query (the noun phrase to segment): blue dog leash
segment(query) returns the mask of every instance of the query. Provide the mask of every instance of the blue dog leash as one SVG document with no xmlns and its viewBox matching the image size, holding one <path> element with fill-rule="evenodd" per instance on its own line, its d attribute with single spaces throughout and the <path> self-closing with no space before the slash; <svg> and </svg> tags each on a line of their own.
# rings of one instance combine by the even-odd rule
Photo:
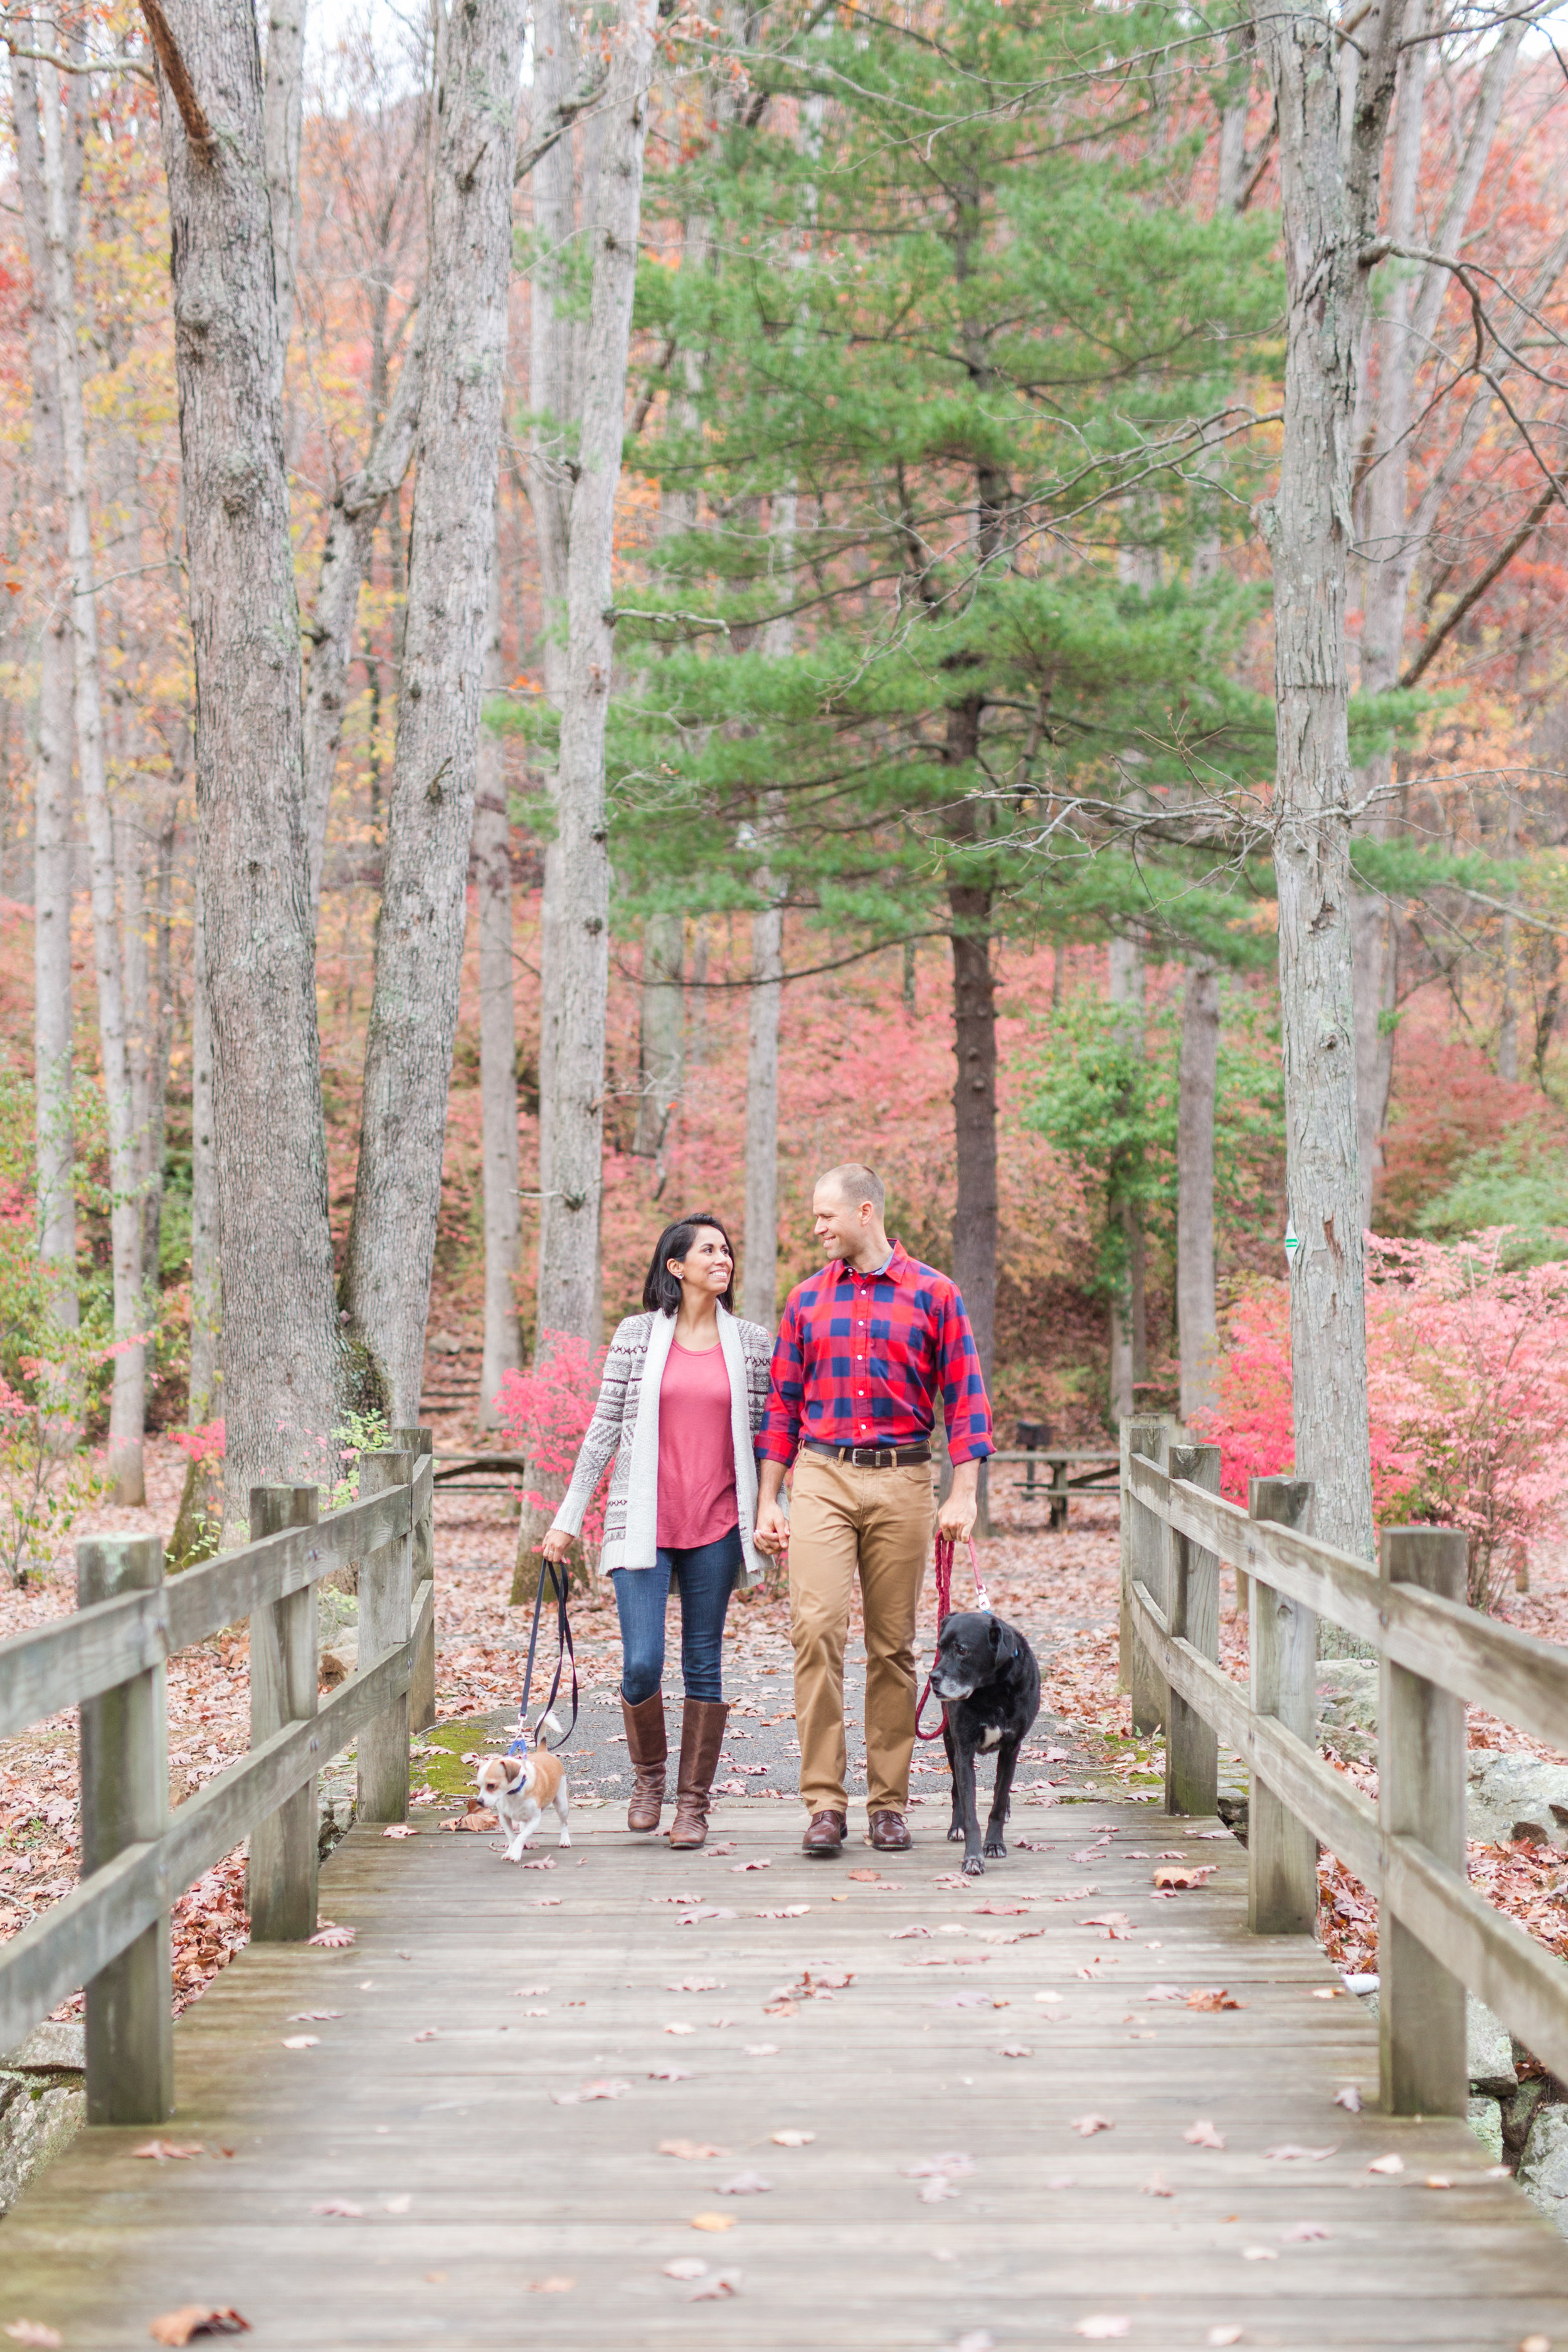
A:
<svg viewBox="0 0 1568 2352">
<path fill-rule="evenodd" d="M 542 1727 L 554 1706 L 567 1660 L 571 1661 L 572 1719 L 556 1746 L 564 1748 L 574 1733 L 578 1713 L 579 1685 L 567 1605 L 567 1573 L 563 1564 L 542 1559 L 538 1585 L 520 1707 L 519 1735 L 506 1752 L 510 1755 L 526 1754 L 534 1747 L 549 1747 Z M 530 1695 L 547 1577 L 556 1592 L 558 1654 L 552 1683 L 541 1716 L 538 1738 L 531 1738 L 528 1717 Z"/>
</svg>

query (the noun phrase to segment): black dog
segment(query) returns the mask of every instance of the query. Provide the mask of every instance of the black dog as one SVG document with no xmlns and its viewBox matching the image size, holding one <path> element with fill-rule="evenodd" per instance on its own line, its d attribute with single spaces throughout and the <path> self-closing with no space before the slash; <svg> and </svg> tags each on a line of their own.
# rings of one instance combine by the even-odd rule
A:
<svg viewBox="0 0 1568 2352">
<path fill-rule="evenodd" d="M 984 1855 L 997 1859 L 1006 1854 L 1003 1829 L 1008 1815 L 1012 1784 L 1019 1750 L 1039 1712 L 1040 1672 L 1029 1643 L 1016 1629 L 989 1612 L 968 1612 L 951 1614 L 941 1628 L 931 1687 L 944 1705 L 943 1738 L 954 1786 L 950 1842 L 964 1841 L 963 1874 L 984 1873 L 977 1811 L 974 1759 L 978 1751 L 994 1749 L 997 1758 L 993 1801 L 984 1841 Z"/>
</svg>

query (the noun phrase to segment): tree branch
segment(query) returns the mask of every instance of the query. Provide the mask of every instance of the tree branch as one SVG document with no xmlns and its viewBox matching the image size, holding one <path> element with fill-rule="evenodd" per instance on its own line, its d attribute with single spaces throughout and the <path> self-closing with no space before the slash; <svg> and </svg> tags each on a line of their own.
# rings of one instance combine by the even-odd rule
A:
<svg viewBox="0 0 1568 2352">
<path fill-rule="evenodd" d="M 1522 523 L 1507 541 L 1491 562 L 1432 632 L 1397 682 L 1401 691 L 1417 684 L 1443 645 L 1505 570 L 1541 523 L 1553 500 L 1563 494 L 1553 478 Z"/>
<path fill-rule="evenodd" d="M 15 58 L 49 64 L 58 71 L 80 76 L 109 72 L 134 72 L 155 87 L 155 79 L 144 61 L 128 55 L 95 59 L 79 59 L 59 52 L 22 46 L 7 37 L 5 43 L 8 53 Z"/>
<path fill-rule="evenodd" d="M 139 0 L 155 55 L 182 118 L 190 145 L 205 159 L 210 160 L 216 147 L 215 134 L 202 107 L 160 0 Z"/>
</svg>

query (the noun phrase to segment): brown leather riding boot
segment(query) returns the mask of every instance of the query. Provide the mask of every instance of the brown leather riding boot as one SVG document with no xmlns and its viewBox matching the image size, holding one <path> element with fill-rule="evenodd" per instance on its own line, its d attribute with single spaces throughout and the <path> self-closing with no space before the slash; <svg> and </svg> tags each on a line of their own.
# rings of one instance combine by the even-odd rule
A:
<svg viewBox="0 0 1568 2352">
<path fill-rule="evenodd" d="M 701 1848 L 706 1839 L 710 1790 L 729 1712 L 727 1704 L 688 1699 L 684 1703 L 676 1813 L 668 1836 L 672 1849 Z"/>
<path fill-rule="evenodd" d="M 627 1812 L 627 1829 L 636 1832 L 650 1832 L 658 1829 L 665 1791 L 668 1750 L 663 1696 L 659 1690 L 634 1707 L 622 1699 L 624 1725 L 635 1779 Z"/>
</svg>

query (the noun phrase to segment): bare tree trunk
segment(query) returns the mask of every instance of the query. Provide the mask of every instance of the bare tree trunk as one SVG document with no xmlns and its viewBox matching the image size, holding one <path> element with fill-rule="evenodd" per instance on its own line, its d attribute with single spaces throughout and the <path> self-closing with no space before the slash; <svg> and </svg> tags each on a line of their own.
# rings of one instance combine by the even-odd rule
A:
<svg viewBox="0 0 1568 2352">
<path fill-rule="evenodd" d="M 684 919 L 679 912 L 653 913 L 645 919 L 639 1009 L 639 1088 L 634 1152 L 655 1162 L 651 1197 L 658 1201 L 664 1188 L 684 1077 Z"/>
<path fill-rule="evenodd" d="M 41 634 L 34 818 L 35 1108 L 37 1235 L 43 1295 L 47 1312 L 61 1328 L 75 1329 L 79 1322 L 76 1253 L 71 945 L 73 843 L 71 827 L 73 648 L 62 491 L 64 467 L 54 317 L 47 296 L 47 211 L 37 76 L 33 61 L 14 55 L 10 64 L 19 194 L 32 281 L 29 301 L 32 454 L 40 533 L 53 593 Z M 83 160 L 81 83 L 70 76 L 64 94 L 63 172 L 68 235 L 75 247 Z M 31 32 L 46 45 L 52 28 L 33 26 Z"/>
<path fill-rule="evenodd" d="M 389 409 L 374 433 L 364 466 L 341 486 L 334 499 L 322 552 L 316 601 L 308 633 L 311 645 L 304 708 L 305 798 L 312 937 L 318 929 L 328 814 L 341 743 L 360 591 L 371 556 L 374 530 L 387 501 L 404 479 L 412 457 L 418 424 L 423 370 L 421 347 L 417 338 L 405 356 Z"/>
<path fill-rule="evenodd" d="M 742 1311 L 749 1318 L 772 1329 L 777 1316 L 778 1213 L 777 1208 L 778 1086 L 784 926 L 784 908 L 777 902 L 752 917 L 752 978 L 750 989 L 746 1106 L 744 1265 Z"/>
<path fill-rule="evenodd" d="M 1131 1417 L 1137 1408 L 1137 1388 L 1147 1377 L 1146 1264 L 1142 1227 L 1130 1202 L 1119 1207 L 1127 1264 L 1126 1294 L 1113 1295 L 1110 1308 L 1110 1390 L 1113 1422 Z M 1136 1052 L 1142 1055 L 1145 999 L 1145 966 L 1142 941 L 1134 937 L 1113 936 L 1108 943 L 1109 1002 L 1128 1008 L 1128 1029 Z"/>
<path fill-rule="evenodd" d="M 483 1428 L 499 1425 L 494 1402 L 507 1372 L 521 1368 L 516 1284 L 520 1269 L 520 1234 L 514 949 L 511 877 L 511 834 L 502 741 L 491 728 L 483 729 L 479 744 L 473 837 L 478 924 L 485 1259 L 485 1318 L 479 1422 Z M 487 694 L 499 693 L 502 681 L 499 545 L 492 550 L 489 615 L 484 683 Z"/>
<path fill-rule="evenodd" d="M 949 885 L 948 898 L 952 924 L 955 1076 L 956 1197 L 952 1235 L 952 1274 L 964 1298 L 984 1376 L 990 1378 L 994 1361 L 998 1211 L 995 1126 L 995 1036 L 994 981 L 991 967 L 991 892 L 983 887 Z"/>
<path fill-rule="evenodd" d="M 283 450 L 277 304 L 263 156 L 261 67 L 250 0 L 165 0 L 164 13 L 215 142 L 195 141 L 161 63 L 159 95 L 171 213 L 174 316 L 190 603 L 196 676 L 200 916 L 214 1063 L 212 1118 L 221 1242 L 226 1518 L 243 1523 L 255 1483 L 331 1479 L 341 1349 L 333 1285 L 305 835 L 299 624 Z"/>
<path fill-rule="evenodd" d="M 222 1318 L 221 1276 L 218 1244 L 213 1036 L 204 900 L 198 874 L 193 961 L 192 1045 L 192 1210 L 190 1363 L 187 1420 L 191 1427 L 202 1426 L 218 1415 L 220 1374 L 219 1347 Z"/>
<path fill-rule="evenodd" d="M 142 1213 L 142 1266 L 150 1298 L 156 1303 L 160 1285 L 167 1124 L 167 1097 L 175 1011 L 173 959 L 173 882 L 177 828 L 177 797 L 173 783 L 167 788 L 162 823 L 154 843 L 155 862 L 150 918 L 152 929 L 151 1002 L 148 1016 L 148 1073 Z"/>
<path fill-rule="evenodd" d="M 108 796 L 101 698 L 87 439 L 76 310 L 75 260 L 57 68 L 45 65 L 37 70 L 41 110 L 48 302 L 55 326 L 73 639 L 73 710 L 79 770 L 89 844 L 100 1039 L 109 1146 L 115 1348 L 107 1453 L 116 1503 L 139 1505 L 144 1497 L 142 1447 L 145 1377 L 138 1153 L 128 1049 L 121 950 L 117 906 L 113 824 Z"/>
<path fill-rule="evenodd" d="M 693 919 L 687 1008 L 685 1057 L 688 1066 L 700 1067 L 707 1063 L 709 1045 L 709 1013 L 708 978 L 710 947 L 710 923 L 706 914 Z"/>
<path fill-rule="evenodd" d="M 1180 1409 L 1184 1424 L 1195 1413 L 1212 1409 L 1217 1401 L 1215 1369 L 1216 1323 L 1215 1257 L 1214 1154 L 1219 1032 L 1218 967 L 1205 958 L 1190 965 L 1184 995 L 1180 1057 L 1177 1155 L 1177 1305 L 1181 1368 Z"/>
<path fill-rule="evenodd" d="M 1301 1242 L 1290 1275 L 1296 1471 L 1316 1483 L 1314 1533 L 1360 1557 L 1372 1557 L 1373 1535 L 1352 985 L 1350 839 L 1352 780 L 1348 746 L 1345 625 L 1357 370 L 1369 284 L 1362 256 L 1376 231 L 1384 131 L 1394 85 L 1404 0 L 1374 0 L 1354 44 L 1342 43 L 1321 0 L 1285 16 L 1257 11 L 1256 36 L 1277 106 L 1289 306 L 1282 457 L 1279 493 L 1263 518 L 1274 565 L 1278 742 L 1275 827 L 1289 1209 Z"/>
<path fill-rule="evenodd" d="M 542 1206 L 536 1347 L 547 1349 L 551 1333 L 591 1334 L 595 1324 L 600 1206 L 609 914 L 604 766 L 605 724 L 614 656 L 611 620 L 613 511 L 622 457 L 626 376 L 636 268 L 654 23 L 652 0 L 621 0 L 614 60 L 604 106 L 604 143 L 593 244 L 593 291 L 584 360 L 577 478 L 572 493 L 568 563 L 568 650 L 557 776 L 562 918 L 558 983 L 542 1010 L 551 1081 L 549 1181 Z"/>
<path fill-rule="evenodd" d="M 521 16 L 510 0 L 479 0 L 447 21 L 440 62 L 439 142 L 432 174 L 417 471 L 395 764 L 389 806 L 373 1002 L 366 1046 L 360 1153 L 343 1290 L 354 1329 L 372 1353 L 392 1425 L 412 1425 L 417 1414 L 440 1191 L 447 1089 L 459 1003 L 492 558 L 507 327 L 516 110 L 521 63 Z"/>
<path fill-rule="evenodd" d="M 269 0 L 263 111 L 265 167 L 271 228 L 279 326 L 278 338 L 279 381 L 292 328 L 298 270 L 299 191 L 306 0 Z"/>
</svg>

